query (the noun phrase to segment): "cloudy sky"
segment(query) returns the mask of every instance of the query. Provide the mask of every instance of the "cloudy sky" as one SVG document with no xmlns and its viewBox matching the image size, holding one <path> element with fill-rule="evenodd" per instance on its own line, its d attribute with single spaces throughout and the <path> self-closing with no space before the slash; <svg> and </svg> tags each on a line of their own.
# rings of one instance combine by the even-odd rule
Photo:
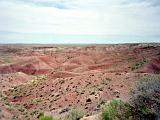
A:
<svg viewBox="0 0 160 120">
<path fill-rule="evenodd" d="M 81 43 L 86 42 L 102 43 L 106 43 L 113 42 L 117 43 L 122 42 L 160 42 L 160 0 L 0 0 L 0 43 L 34 43 L 38 42 L 43 43 Z"/>
</svg>

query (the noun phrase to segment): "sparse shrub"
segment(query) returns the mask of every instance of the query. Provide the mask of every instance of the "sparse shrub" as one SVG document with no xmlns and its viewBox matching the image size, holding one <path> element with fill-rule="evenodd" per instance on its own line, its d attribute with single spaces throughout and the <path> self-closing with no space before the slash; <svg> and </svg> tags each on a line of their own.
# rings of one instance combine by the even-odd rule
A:
<svg viewBox="0 0 160 120">
<path fill-rule="evenodd" d="M 131 96 L 130 101 L 131 104 L 134 108 L 134 115 L 135 119 L 146 120 L 155 120 L 159 117 L 160 113 L 160 75 L 148 75 L 136 82 L 135 87 L 131 92 Z"/>
<path fill-rule="evenodd" d="M 131 71 L 133 71 L 140 68 L 142 66 L 147 63 L 149 62 L 147 61 L 149 60 L 145 59 L 141 61 L 139 61 L 130 67 L 131 69 Z"/>
<path fill-rule="evenodd" d="M 17 120 L 18 118 L 18 116 L 13 115 L 11 119 L 12 120 Z"/>
<path fill-rule="evenodd" d="M 97 103 L 97 107 L 101 107 L 101 106 L 106 104 L 107 102 L 108 101 L 104 99 L 100 99 Z"/>
<path fill-rule="evenodd" d="M 67 56 L 66 55 L 67 59 L 70 59 L 74 57 L 71 56 Z"/>
<path fill-rule="evenodd" d="M 42 116 L 44 115 L 43 111 L 36 109 L 32 111 L 31 114 L 31 115 Z"/>
<path fill-rule="evenodd" d="M 112 81 L 112 79 L 107 77 L 108 78 L 104 78 L 108 81 Z"/>
<path fill-rule="evenodd" d="M 43 115 L 39 117 L 39 120 L 56 120 L 51 117 L 53 116 L 45 116 Z"/>
<path fill-rule="evenodd" d="M 131 109 L 129 105 L 125 103 L 118 99 L 114 99 L 112 100 L 107 102 L 104 106 L 102 110 L 102 119 L 105 120 L 128 120 L 130 118 L 132 111 L 131 113 Z"/>
<path fill-rule="evenodd" d="M 10 111 L 14 110 L 14 107 L 12 105 L 9 105 L 5 107 Z"/>
<path fill-rule="evenodd" d="M 44 75 L 38 75 L 34 76 L 34 77 L 30 82 L 34 84 L 35 85 L 42 81 L 47 80 L 48 76 L 47 78 L 47 75 L 43 74 Z"/>
<path fill-rule="evenodd" d="M 62 120 L 61 118 L 53 118 L 52 116 L 47 116 L 47 115 L 44 115 L 44 113 L 41 113 L 38 117 L 39 120 Z M 65 120 L 68 120 L 68 119 L 65 119 Z M 64 120 L 64 119 L 63 119 Z"/>
<path fill-rule="evenodd" d="M 71 109 L 69 112 L 69 114 L 68 119 L 71 120 L 78 120 L 84 116 L 85 114 L 84 110 L 83 109 L 79 109 L 73 108 L 75 109 Z"/>
<path fill-rule="evenodd" d="M 17 109 L 19 110 L 17 111 L 24 112 L 25 110 L 25 109 L 21 107 Z"/>
</svg>

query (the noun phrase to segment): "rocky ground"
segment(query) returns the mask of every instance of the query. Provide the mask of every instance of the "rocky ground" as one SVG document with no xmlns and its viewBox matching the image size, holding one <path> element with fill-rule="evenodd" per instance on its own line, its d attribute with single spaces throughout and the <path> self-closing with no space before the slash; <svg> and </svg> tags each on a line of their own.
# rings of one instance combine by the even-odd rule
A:
<svg viewBox="0 0 160 120">
<path fill-rule="evenodd" d="M 160 73 L 160 44 L 125 44 L 121 45 L 0 45 L 0 119 L 5 120 L 36 120 L 41 112 L 54 116 L 65 116 L 73 108 L 82 109 L 86 112 L 86 116 L 98 113 L 103 102 L 114 98 L 120 98 L 124 101 L 128 101 L 129 96 L 128 94 L 131 87 L 134 87 L 134 82 L 141 77 L 150 74 L 156 74 Z"/>
</svg>

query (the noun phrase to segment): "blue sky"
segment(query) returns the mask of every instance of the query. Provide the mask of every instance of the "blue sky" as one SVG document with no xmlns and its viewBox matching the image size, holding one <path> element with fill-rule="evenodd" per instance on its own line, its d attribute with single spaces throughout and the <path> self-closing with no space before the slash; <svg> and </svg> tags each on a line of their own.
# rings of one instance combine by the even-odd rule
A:
<svg viewBox="0 0 160 120">
<path fill-rule="evenodd" d="M 0 43 L 111 43 L 150 42 L 160 42 L 160 0 L 0 0 Z"/>
</svg>

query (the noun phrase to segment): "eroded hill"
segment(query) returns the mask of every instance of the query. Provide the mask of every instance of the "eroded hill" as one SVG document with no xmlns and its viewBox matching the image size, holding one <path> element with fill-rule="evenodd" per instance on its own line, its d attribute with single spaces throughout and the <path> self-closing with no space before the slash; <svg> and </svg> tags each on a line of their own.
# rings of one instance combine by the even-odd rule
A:
<svg viewBox="0 0 160 120">
<path fill-rule="evenodd" d="M 137 79 L 148 74 L 159 74 L 160 70 L 160 44 L 125 44 L 123 45 L 90 45 L 86 46 L 52 45 L 7 45 L 1 45 L 0 48 L 0 88 L 1 92 L 0 103 L 0 119 L 5 120 L 11 119 L 30 120 L 36 119 L 42 111 L 53 116 L 65 116 L 73 107 L 85 109 L 84 110 L 87 116 L 98 112 L 103 101 L 109 100 L 115 97 L 120 98 L 124 101 L 128 101 L 128 92 Z"/>
</svg>

